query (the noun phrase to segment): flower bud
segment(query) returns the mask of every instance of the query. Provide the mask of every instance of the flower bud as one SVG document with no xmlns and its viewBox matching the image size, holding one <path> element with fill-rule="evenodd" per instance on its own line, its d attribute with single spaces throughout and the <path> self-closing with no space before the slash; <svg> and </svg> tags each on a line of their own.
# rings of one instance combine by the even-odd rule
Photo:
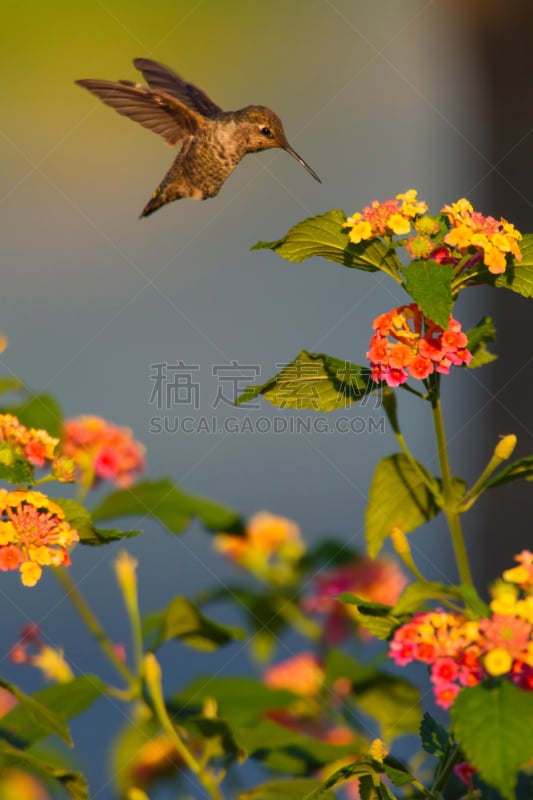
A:
<svg viewBox="0 0 533 800">
<path fill-rule="evenodd" d="M 495 457 L 503 461 L 510 458 L 517 444 L 517 437 L 513 433 L 502 437 L 496 447 L 494 453 Z"/>
</svg>

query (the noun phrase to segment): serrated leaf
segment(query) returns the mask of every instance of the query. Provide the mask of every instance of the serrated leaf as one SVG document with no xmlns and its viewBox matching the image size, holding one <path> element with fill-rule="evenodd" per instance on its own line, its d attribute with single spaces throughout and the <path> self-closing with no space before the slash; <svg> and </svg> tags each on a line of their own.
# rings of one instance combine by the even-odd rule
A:
<svg viewBox="0 0 533 800">
<path fill-rule="evenodd" d="M 423 749 L 428 753 L 441 758 L 448 752 L 451 742 L 451 736 L 429 713 L 425 712 L 420 725 L 420 736 Z"/>
<path fill-rule="evenodd" d="M 98 546 L 122 539 L 129 538 L 139 535 L 142 532 L 138 530 L 132 531 L 124 531 L 117 529 L 99 529 L 94 526 L 91 513 L 81 505 L 74 500 L 59 498 L 61 499 L 54 498 L 54 502 L 62 508 L 65 513 L 67 522 L 77 531 L 80 538 L 80 543 L 85 545 Z"/>
<path fill-rule="evenodd" d="M 405 280 L 405 288 L 422 311 L 425 316 L 444 329 L 448 328 L 450 315 L 453 307 L 452 288 L 453 270 L 451 265 L 440 264 L 430 259 L 413 260 L 402 272 Z"/>
<path fill-rule="evenodd" d="M 524 480 L 529 481 L 533 480 L 533 456 L 527 456 L 508 465 L 500 471 L 488 481 L 487 486 L 490 488 L 517 480 Z"/>
<path fill-rule="evenodd" d="M 69 794 L 71 800 L 89 800 L 89 793 L 86 781 L 82 774 L 66 770 L 35 755 L 26 751 L 19 750 L 6 742 L 0 740 L 0 772 L 9 767 L 13 767 L 25 772 L 36 773 L 44 778 L 51 778 L 59 782 Z"/>
<path fill-rule="evenodd" d="M 251 250 L 270 249 L 289 261 L 300 262 L 314 256 L 319 256 L 347 267 L 370 271 L 382 270 L 393 277 L 397 278 L 401 263 L 393 250 L 389 249 L 378 239 L 354 245 L 350 242 L 344 211 L 332 210 L 321 215 L 304 220 L 296 225 L 281 239 L 271 242 L 258 242 Z"/>
<path fill-rule="evenodd" d="M 392 630 L 400 624 L 400 620 L 391 614 L 392 608 L 388 605 L 377 603 L 372 603 L 361 598 L 349 592 L 344 592 L 338 596 L 338 599 L 355 607 L 357 611 L 357 622 L 360 624 L 375 637 L 381 639 L 388 639 Z"/>
<path fill-rule="evenodd" d="M 513 258 L 509 258 L 512 264 L 508 264 L 504 273 L 497 275 L 491 274 L 486 267 L 477 271 L 476 279 L 495 287 L 508 289 L 526 298 L 533 298 L 533 234 L 524 234 L 522 240 L 519 244 L 523 256 L 522 261 L 518 262 Z"/>
<path fill-rule="evenodd" d="M 365 525 L 368 554 L 372 559 L 377 556 L 394 527 L 398 527 L 405 533 L 410 532 L 436 516 L 439 510 L 430 491 L 420 473 L 430 476 L 422 465 L 418 465 L 419 470 L 415 469 L 404 454 L 400 453 L 388 457 L 379 462 L 375 470 L 369 494 L 369 500 L 365 517 Z"/>
<path fill-rule="evenodd" d="M 370 369 L 323 354 L 316 354 L 303 350 L 292 362 L 284 366 L 279 373 L 261 385 L 248 386 L 236 401 L 237 406 L 262 395 L 273 405 L 283 408 L 296 409 L 308 409 L 325 412 L 345 408 L 377 389 L 376 383 L 372 380 Z"/>
<path fill-rule="evenodd" d="M 239 794 L 239 800 L 281 800 L 303 800 L 312 792 L 321 786 L 320 780 L 309 778 L 298 778 L 296 779 L 286 779 L 270 781 Z M 334 794 L 327 790 L 319 795 L 324 800 L 334 800 Z"/>
<path fill-rule="evenodd" d="M 467 758 L 477 769 L 482 779 L 498 790 L 506 800 L 513 800 L 518 770 L 530 759 L 533 752 L 533 694 L 522 690 L 507 680 L 496 681 L 492 680 L 473 687 L 464 688 L 457 697 L 452 707 L 451 712 L 455 735 Z"/>
<path fill-rule="evenodd" d="M 413 780 L 413 776 L 404 768 L 402 764 L 392 757 L 387 756 L 384 760 L 383 765 L 385 774 L 394 785 L 399 787 L 405 785 Z"/>
<path fill-rule="evenodd" d="M 0 686 L 16 697 L 17 701 L 17 710 L 27 718 L 29 725 L 40 728 L 42 736 L 46 736 L 54 734 L 71 746 L 72 742 L 70 732 L 64 718 L 54 710 L 48 708 L 33 697 L 27 695 L 15 686 L 0 678 Z M 14 717 L 10 717 L 11 712 L 0 718 L 0 736 L 15 746 L 28 746 L 28 741 L 19 738 L 26 735 L 25 730 L 16 726 L 10 727 Z"/>
<path fill-rule="evenodd" d="M 10 413 L 17 417 L 22 424 L 30 428 L 45 429 L 51 436 L 59 437 L 61 433 L 63 416 L 61 408 L 57 401 L 53 396 L 46 394 L 39 395 L 37 394 L 32 396 L 27 400 L 20 404 L 2 408 L 2 413 Z"/>
<path fill-rule="evenodd" d="M 151 649 L 155 650 L 170 639 L 179 639 L 189 646 L 204 651 L 211 651 L 237 640 L 245 639 L 245 632 L 241 629 L 220 624 L 203 615 L 188 599 L 182 596 L 176 596 L 170 602 L 165 610 L 158 614 L 152 614 L 149 618 L 150 637 L 154 642 Z"/>
<path fill-rule="evenodd" d="M 375 781 L 371 775 L 364 775 L 360 777 L 358 787 L 360 800 L 382 800 L 379 790 L 379 783 L 376 787 Z"/>
<path fill-rule="evenodd" d="M 468 342 L 468 349 L 472 354 L 473 358 L 468 365 L 469 369 L 480 367 L 497 359 L 497 355 L 490 352 L 487 347 L 488 343 L 495 341 L 496 335 L 496 330 L 491 317 L 485 316 L 472 328 L 467 332 Z"/>
<path fill-rule="evenodd" d="M 33 695 L 32 699 L 55 715 L 60 708 L 59 716 L 62 722 L 79 714 L 87 708 L 106 691 L 104 683 L 96 676 L 92 675 L 85 675 L 73 679 L 68 682 L 46 687 Z M 0 719 L 0 732 L 11 741 L 19 746 L 30 746 L 49 735 L 49 727 L 23 703 L 19 703 Z"/>
<path fill-rule="evenodd" d="M 97 520 L 131 516 L 150 517 L 157 519 L 172 533 L 180 533 L 190 525 L 194 517 L 198 517 L 207 530 L 217 532 L 228 531 L 238 534 L 243 528 L 242 518 L 235 511 L 205 498 L 185 493 L 170 480 L 165 479 L 156 481 L 141 481 L 130 488 L 116 491 L 107 496 L 92 512 L 93 519 Z"/>
</svg>

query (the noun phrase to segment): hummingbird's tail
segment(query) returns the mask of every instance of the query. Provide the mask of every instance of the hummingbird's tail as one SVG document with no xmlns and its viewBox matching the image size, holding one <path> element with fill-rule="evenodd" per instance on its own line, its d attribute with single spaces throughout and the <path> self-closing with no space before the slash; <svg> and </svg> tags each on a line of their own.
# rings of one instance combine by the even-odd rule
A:
<svg viewBox="0 0 533 800">
<path fill-rule="evenodd" d="M 154 192 L 150 200 L 146 205 L 141 213 L 140 218 L 148 217 L 162 206 L 187 195 L 182 190 L 183 188 L 177 178 L 179 174 L 180 153 L 175 161 L 168 171 L 159 185 Z"/>
<path fill-rule="evenodd" d="M 140 218 L 147 217 L 164 205 L 171 202 L 182 198 L 201 199 L 205 199 L 208 195 L 191 181 L 189 176 L 184 172 L 183 165 L 183 149 L 178 155 L 175 161 L 153 194 L 150 200 L 141 213 Z"/>
<path fill-rule="evenodd" d="M 140 218 L 148 217 L 162 206 L 175 199 L 179 199 L 180 195 L 173 194 L 170 197 L 165 180 L 157 187 L 150 200 L 146 205 L 140 215 Z"/>
</svg>

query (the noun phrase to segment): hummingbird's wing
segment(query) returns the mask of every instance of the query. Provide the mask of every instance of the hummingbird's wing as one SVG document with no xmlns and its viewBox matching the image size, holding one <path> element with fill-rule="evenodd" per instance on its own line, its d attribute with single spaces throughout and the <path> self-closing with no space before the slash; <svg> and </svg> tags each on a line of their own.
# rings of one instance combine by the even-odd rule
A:
<svg viewBox="0 0 533 800">
<path fill-rule="evenodd" d="M 154 91 L 148 88 L 126 82 L 115 82 L 97 79 L 82 79 L 75 82 L 94 94 L 104 103 L 115 109 L 120 114 L 126 116 L 163 137 L 169 145 L 175 145 L 195 134 L 204 122 L 204 118 L 197 112 L 191 109 L 174 97 L 161 91 Z"/>
<path fill-rule="evenodd" d="M 170 68 L 153 60 L 138 58 L 133 61 L 135 68 L 139 70 L 148 84 L 152 89 L 162 91 L 173 96 L 192 109 L 207 117 L 213 117 L 223 110 L 204 92 L 196 86 L 183 80 Z"/>
</svg>

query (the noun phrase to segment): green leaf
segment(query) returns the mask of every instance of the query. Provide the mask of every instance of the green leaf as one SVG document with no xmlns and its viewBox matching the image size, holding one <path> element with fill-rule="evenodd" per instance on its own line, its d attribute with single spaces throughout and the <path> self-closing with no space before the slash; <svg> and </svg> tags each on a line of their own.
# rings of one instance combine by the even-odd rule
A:
<svg viewBox="0 0 533 800">
<path fill-rule="evenodd" d="M 409 783 L 413 780 L 413 776 L 404 768 L 403 764 L 392 757 L 386 756 L 383 763 L 384 767 L 384 771 L 387 776 L 395 786 L 403 786 Z"/>
<path fill-rule="evenodd" d="M 395 796 L 390 791 L 386 784 L 382 782 L 381 777 L 383 773 L 390 773 L 398 781 L 397 785 L 403 785 L 412 780 L 412 776 L 404 770 L 403 766 L 394 759 L 387 758 L 382 762 L 376 760 L 369 755 L 363 754 L 354 762 L 344 766 L 337 770 L 325 780 L 319 788 L 307 796 L 304 800 L 320 800 L 324 795 L 324 791 L 340 786 L 346 782 L 355 778 L 359 778 L 359 789 L 361 800 L 395 800 Z"/>
<path fill-rule="evenodd" d="M 23 383 L 21 379 L 17 377 L 0 377 L 0 394 L 4 394 L 10 392 L 16 392 L 20 391 L 23 387 Z"/>
<path fill-rule="evenodd" d="M 213 592 L 203 593 L 201 597 L 202 604 L 207 602 L 228 601 L 239 607 L 240 611 L 245 614 L 249 628 L 254 632 L 249 639 L 249 646 L 255 659 L 264 662 L 270 660 L 279 644 L 282 631 L 291 626 L 304 633 L 307 637 L 317 639 L 320 635 L 320 627 L 316 621 L 303 613 L 295 598 L 294 591 L 287 587 L 287 591 L 281 591 L 279 587 L 255 591 L 245 589 L 238 585 L 225 585 L 224 587 Z"/>
<path fill-rule="evenodd" d="M 340 210 L 332 210 L 316 217 L 308 218 L 294 226 L 282 239 L 271 242 L 258 242 L 251 250 L 270 249 L 289 261 L 301 262 L 315 255 L 348 267 L 369 271 L 381 270 L 397 279 L 401 263 L 393 250 L 389 249 L 378 239 L 373 240 L 355 245 L 350 242 L 344 212 Z"/>
<path fill-rule="evenodd" d="M 353 695 L 357 706 L 378 723 L 381 738 L 388 742 L 392 742 L 396 737 L 406 734 L 418 732 L 420 723 L 421 712 L 419 690 L 407 680 L 384 673 L 377 673 L 374 677 L 364 682 L 356 683 L 353 688 Z"/>
<path fill-rule="evenodd" d="M 54 498 L 54 502 L 62 508 L 65 513 L 67 522 L 77 531 L 80 538 L 80 543 L 87 545 L 96 546 L 139 535 L 142 531 L 122 531 L 118 529 L 100 529 L 95 527 L 90 512 L 77 502 L 69 499 L 60 499 Z"/>
<path fill-rule="evenodd" d="M 319 780 L 310 778 L 299 778 L 295 779 L 286 779 L 270 781 L 239 794 L 239 800 L 281 800 L 303 800 L 307 795 L 320 787 L 321 783 Z M 334 793 L 327 790 L 320 793 L 320 797 L 324 800 L 334 800 Z"/>
<path fill-rule="evenodd" d="M 487 482 L 487 487 L 492 488 L 496 486 L 511 482 L 515 480 L 524 480 L 529 481 L 533 480 L 533 456 L 527 456 L 508 465 L 500 471 Z"/>
<path fill-rule="evenodd" d="M 378 672 L 373 666 L 361 664 L 343 651 L 334 648 L 328 651 L 325 667 L 325 685 L 331 688 L 339 678 L 348 678 L 352 683 L 360 685 L 374 678 Z"/>
<path fill-rule="evenodd" d="M 170 639 L 179 639 L 189 646 L 204 651 L 211 651 L 237 640 L 245 639 L 245 632 L 237 628 L 223 625 L 212 620 L 203 615 L 189 600 L 182 596 L 176 596 L 170 602 L 165 610 L 159 614 L 150 615 L 148 625 L 150 632 L 150 638 L 155 641 L 150 649 L 155 650 Z"/>
<path fill-rule="evenodd" d="M 109 793 L 111 797 L 123 800 L 128 797 L 128 791 L 133 786 L 138 786 L 138 752 L 149 742 L 161 737 L 161 727 L 160 723 L 147 706 L 139 706 L 127 721 L 125 725 L 113 739 L 110 750 L 109 767 L 109 779 L 112 784 Z M 177 759 L 172 759 L 170 752 L 164 761 L 165 775 L 170 778 L 175 771 L 182 767 Z"/>
<path fill-rule="evenodd" d="M 16 485 L 28 483 L 32 483 L 34 479 L 34 470 L 32 465 L 25 460 L 16 458 L 12 448 L 6 443 L 0 443 L 0 479 Z"/>
<path fill-rule="evenodd" d="M 72 800 L 89 800 L 89 791 L 85 778 L 81 774 L 66 770 L 55 764 L 48 762 L 41 758 L 28 752 L 19 750 L 0 740 L 0 775 L 6 768 L 14 767 L 27 772 L 36 773 L 44 778 L 51 778 L 58 781 L 68 793 Z"/>
<path fill-rule="evenodd" d="M 302 350 L 298 356 L 275 376 L 263 384 L 248 386 L 236 401 L 237 405 L 247 402 L 261 394 L 274 405 L 282 408 L 299 409 L 308 409 L 325 412 L 346 408 L 377 388 L 368 368 L 322 354 L 317 354 Z"/>
<path fill-rule="evenodd" d="M 232 725 L 239 726 L 253 725 L 269 711 L 275 709 L 284 708 L 290 703 L 298 699 L 298 695 L 286 690 L 272 689 L 266 686 L 260 680 L 245 677 L 225 678 L 208 677 L 194 680 L 172 703 L 172 707 L 178 715 L 184 709 L 201 711 L 205 698 L 215 698 L 220 717 L 229 720 Z"/>
<path fill-rule="evenodd" d="M 379 462 L 375 470 L 370 490 L 365 522 L 367 546 L 369 557 L 375 558 L 394 527 L 398 527 L 406 533 L 410 532 L 436 516 L 439 510 L 420 472 L 432 479 L 422 465 L 418 464 L 418 470 L 414 468 L 404 454 L 400 453 L 386 458 Z"/>
<path fill-rule="evenodd" d="M 26 718 L 29 726 L 40 730 L 40 738 L 54 734 L 71 746 L 72 744 L 69 730 L 63 717 L 54 710 L 50 709 L 33 697 L 28 696 L 15 686 L 0 678 L 0 686 L 15 696 L 18 702 L 17 707 L 7 714 L 0 718 L 0 736 L 17 746 L 21 746 L 21 735 L 23 744 L 27 747 L 26 733 L 24 728 L 20 729 L 15 723 L 14 728 L 10 727 L 13 722 L 12 714 L 17 711 Z M 17 724 L 18 719 L 14 718 Z"/>
<path fill-rule="evenodd" d="M 490 609 L 486 603 L 481 599 L 473 585 L 467 584 L 461 584 L 453 588 L 459 598 L 464 602 L 466 609 L 471 611 L 475 616 L 481 618 L 490 616 Z"/>
<path fill-rule="evenodd" d="M 429 713 L 425 712 L 420 725 L 420 735 L 422 746 L 426 752 L 441 758 L 448 752 L 452 741 L 451 736 Z"/>
<path fill-rule="evenodd" d="M 498 357 L 489 351 L 487 347 L 488 343 L 495 341 L 496 335 L 496 330 L 491 317 L 485 316 L 472 328 L 467 332 L 468 342 L 468 349 L 472 354 L 473 357 L 467 368 L 476 368 L 492 362 Z"/>
<path fill-rule="evenodd" d="M 304 569 L 326 566 L 330 569 L 339 566 L 352 562 L 358 554 L 343 541 L 333 538 L 333 536 L 328 536 L 328 538 L 318 542 L 314 546 L 310 546 L 309 549 L 303 557 L 301 563 Z"/>
<path fill-rule="evenodd" d="M 170 480 L 155 481 L 141 481 L 130 488 L 116 491 L 107 496 L 92 513 L 93 519 L 97 520 L 131 516 L 151 517 L 157 519 L 172 533 L 180 533 L 188 527 L 194 517 L 198 517 L 206 529 L 216 532 L 229 531 L 236 534 L 243 530 L 242 518 L 233 510 L 207 499 L 185 493 Z"/>
<path fill-rule="evenodd" d="M 411 262 L 403 271 L 406 289 L 425 316 L 444 329 L 448 328 L 450 315 L 453 307 L 452 288 L 453 270 L 451 265 L 440 264 L 430 259 L 419 259 Z"/>
<path fill-rule="evenodd" d="M 105 687 L 99 678 L 93 675 L 84 675 L 68 682 L 47 687 L 34 694 L 32 699 L 46 709 L 64 725 L 64 721 L 78 715 L 89 707 L 97 699 L 106 692 Z M 34 713 L 33 708 L 28 708 L 26 703 L 19 703 L 0 719 L 0 733 L 18 746 L 23 746 L 27 747 L 48 736 L 51 732 L 46 717 L 43 724 L 42 718 Z"/>
<path fill-rule="evenodd" d="M 441 601 L 451 599 L 457 599 L 458 595 L 456 591 L 452 590 L 443 584 L 436 582 L 412 582 L 406 586 L 392 610 L 393 615 L 397 617 L 404 615 L 409 615 L 423 608 L 425 601 L 430 600 L 437 600 Z"/>
<path fill-rule="evenodd" d="M 499 681 L 491 680 L 473 687 L 464 688 L 457 697 L 451 710 L 455 734 L 468 760 L 477 768 L 482 779 L 498 790 L 506 800 L 514 800 L 518 770 L 530 759 L 533 752 L 533 694 L 522 690 L 506 680 Z"/>
<path fill-rule="evenodd" d="M 401 620 L 391 614 L 392 608 L 384 604 L 369 602 L 349 592 L 344 592 L 337 597 L 343 602 L 356 607 L 357 611 L 357 622 L 360 624 L 375 637 L 381 639 L 388 639 L 393 629 L 399 625 Z"/>
<path fill-rule="evenodd" d="M 188 731 L 192 731 L 196 739 L 199 734 L 205 742 L 209 742 L 208 748 L 204 749 L 209 752 L 211 758 L 219 756 L 228 756 L 241 761 L 247 759 L 247 753 L 236 741 L 232 729 L 227 722 L 219 717 L 213 717 L 198 716 L 194 717 L 189 717 L 184 724 Z"/>
<path fill-rule="evenodd" d="M 52 436 L 59 437 L 61 433 L 63 416 L 61 408 L 56 400 L 53 396 L 45 394 L 41 395 L 36 394 L 32 396 L 22 404 L 9 406 L 3 409 L 3 413 L 9 413 L 15 415 L 24 426 L 31 428 L 44 429 Z"/>
<path fill-rule="evenodd" d="M 361 800 L 382 800 L 382 796 L 379 791 L 379 784 L 376 786 L 375 778 L 370 774 L 360 776 L 358 788 L 359 790 L 359 796 Z"/>
<path fill-rule="evenodd" d="M 269 766 L 276 768 L 278 762 L 268 757 L 269 753 L 280 750 L 288 752 L 293 755 L 295 772 L 297 760 L 301 765 L 300 769 L 308 771 L 350 754 L 357 750 L 359 742 L 354 741 L 347 745 L 334 745 L 289 729 L 270 720 L 258 720 L 252 727 L 234 728 L 234 733 L 237 740 L 250 755 L 260 760 L 265 760 Z"/>
</svg>

